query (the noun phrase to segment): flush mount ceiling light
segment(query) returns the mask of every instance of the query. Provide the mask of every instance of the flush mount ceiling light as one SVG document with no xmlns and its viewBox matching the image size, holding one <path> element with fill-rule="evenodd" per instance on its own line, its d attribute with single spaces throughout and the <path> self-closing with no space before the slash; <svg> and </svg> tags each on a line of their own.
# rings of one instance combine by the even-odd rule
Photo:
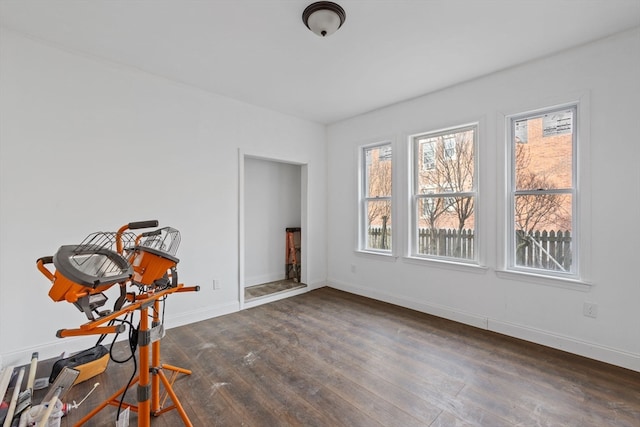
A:
<svg viewBox="0 0 640 427">
<path fill-rule="evenodd" d="M 313 32 L 319 36 L 324 37 L 331 35 L 341 27 L 346 18 L 346 13 L 342 7 L 335 3 L 327 1 L 320 1 L 311 4 L 305 9 L 302 15 L 302 19 L 305 25 Z"/>
</svg>

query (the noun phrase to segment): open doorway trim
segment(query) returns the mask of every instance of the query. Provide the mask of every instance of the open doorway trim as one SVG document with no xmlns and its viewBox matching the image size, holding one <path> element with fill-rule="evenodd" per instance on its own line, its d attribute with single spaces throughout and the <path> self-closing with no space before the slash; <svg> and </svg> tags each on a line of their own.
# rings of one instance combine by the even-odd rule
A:
<svg viewBox="0 0 640 427">
<path fill-rule="evenodd" d="M 303 293 L 309 291 L 308 287 L 300 288 L 251 301 L 245 302 L 245 221 L 245 163 L 246 159 L 255 159 L 301 166 L 301 226 L 302 230 L 301 235 L 301 264 L 303 265 L 301 277 L 301 283 L 307 283 L 307 272 L 308 268 L 306 231 L 308 222 L 308 162 L 306 159 L 290 158 L 282 158 L 266 156 L 261 154 L 245 152 L 243 149 L 238 149 L 239 172 L 238 207 L 238 298 L 240 310 L 260 305 Z"/>
</svg>

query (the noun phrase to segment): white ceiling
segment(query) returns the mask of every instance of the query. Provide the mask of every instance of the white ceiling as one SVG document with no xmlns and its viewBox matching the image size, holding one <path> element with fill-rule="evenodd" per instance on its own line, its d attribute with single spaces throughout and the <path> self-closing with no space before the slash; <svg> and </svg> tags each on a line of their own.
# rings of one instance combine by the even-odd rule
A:
<svg viewBox="0 0 640 427">
<path fill-rule="evenodd" d="M 640 0 L 337 0 L 347 13 L 345 25 L 330 37 L 323 39 L 310 32 L 302 23 L 301 14 L 311 0 L 0 0 L 0 25 L 64 48 L 135 68 L 239 100 L 321 123 L 331 123 L 594 40 L 640 25 Z"/>
</svg>

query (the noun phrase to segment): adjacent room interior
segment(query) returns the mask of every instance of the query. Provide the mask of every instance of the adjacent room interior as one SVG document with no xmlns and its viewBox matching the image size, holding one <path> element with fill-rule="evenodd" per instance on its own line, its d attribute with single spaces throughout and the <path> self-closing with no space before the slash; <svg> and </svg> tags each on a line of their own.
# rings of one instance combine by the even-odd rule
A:
<svg viewBox="0 0 640 427">
<path fill-rule="evenodd" d="M 241 208 L 244 214 L 244 245 L 239 252 L 244 252 L 244 282 L 242 288 L 244 304 L 254 303 L 263 299 L 306 288 L 303 278 L 301 261 L 302 247 L 301 210 L 302 204 L 302 165 L 291 164 L 279 161 L 252 158 L 244 156 L 244 203 Z"/>
<path fill-rule="evenodd" d="M 73 1 L 1 0 L 0 5 L 0 327 L 0 414 L 58 420 L 60 426 L 126 423 L 133 425 L 404 425 L 498 425 L 640 426 L 640 280 L 635 270 L 637 244 L 633 231 L 640 214 L 640 144 L 636 144 L 640 89 L 640 2 L 634 0 L 559 1 L 555 0 L 311 1 Z M 78 362 L 79 352 L 102 348 Z"/>
</svg>

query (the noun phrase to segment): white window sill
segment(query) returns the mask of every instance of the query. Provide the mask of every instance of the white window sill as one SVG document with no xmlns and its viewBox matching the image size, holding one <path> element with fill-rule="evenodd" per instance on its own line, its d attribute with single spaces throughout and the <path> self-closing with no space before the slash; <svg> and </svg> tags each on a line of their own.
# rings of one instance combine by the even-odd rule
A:
<svg viewBox="0 0 640 427">
<path fill-rule="evenodd" d="M 559 277 L 537 274 L 528 272 L 507 270 L 496 270 L 496 274 L 499 278 L 508 279 L 533 283 L 548 286 L 558 287 L 566 289 L 588 292 L 592 288 L 593 284 L 577 279 Z"/>
<path fill-rule="evenodd" d="M 425 265 L 452 270 L 469 272 L 483 274 L 489 271 L 487 267 L 476 264 L 467 263 L 441 259 L 437 259 L 417 257 L 404 257 L 402 261 L 412 264 L 421 265 L 425 266 Z"/>
<path fill-rule="evenodd" d="M 360 250 L 355 250 L 355 254 L 359 256 L 370 258 L 382 261 L 395 262 L 399 258 L 391 252 L 376 251 L 370 250 L 366 250 L 358 249 Z"/>
</svg>

